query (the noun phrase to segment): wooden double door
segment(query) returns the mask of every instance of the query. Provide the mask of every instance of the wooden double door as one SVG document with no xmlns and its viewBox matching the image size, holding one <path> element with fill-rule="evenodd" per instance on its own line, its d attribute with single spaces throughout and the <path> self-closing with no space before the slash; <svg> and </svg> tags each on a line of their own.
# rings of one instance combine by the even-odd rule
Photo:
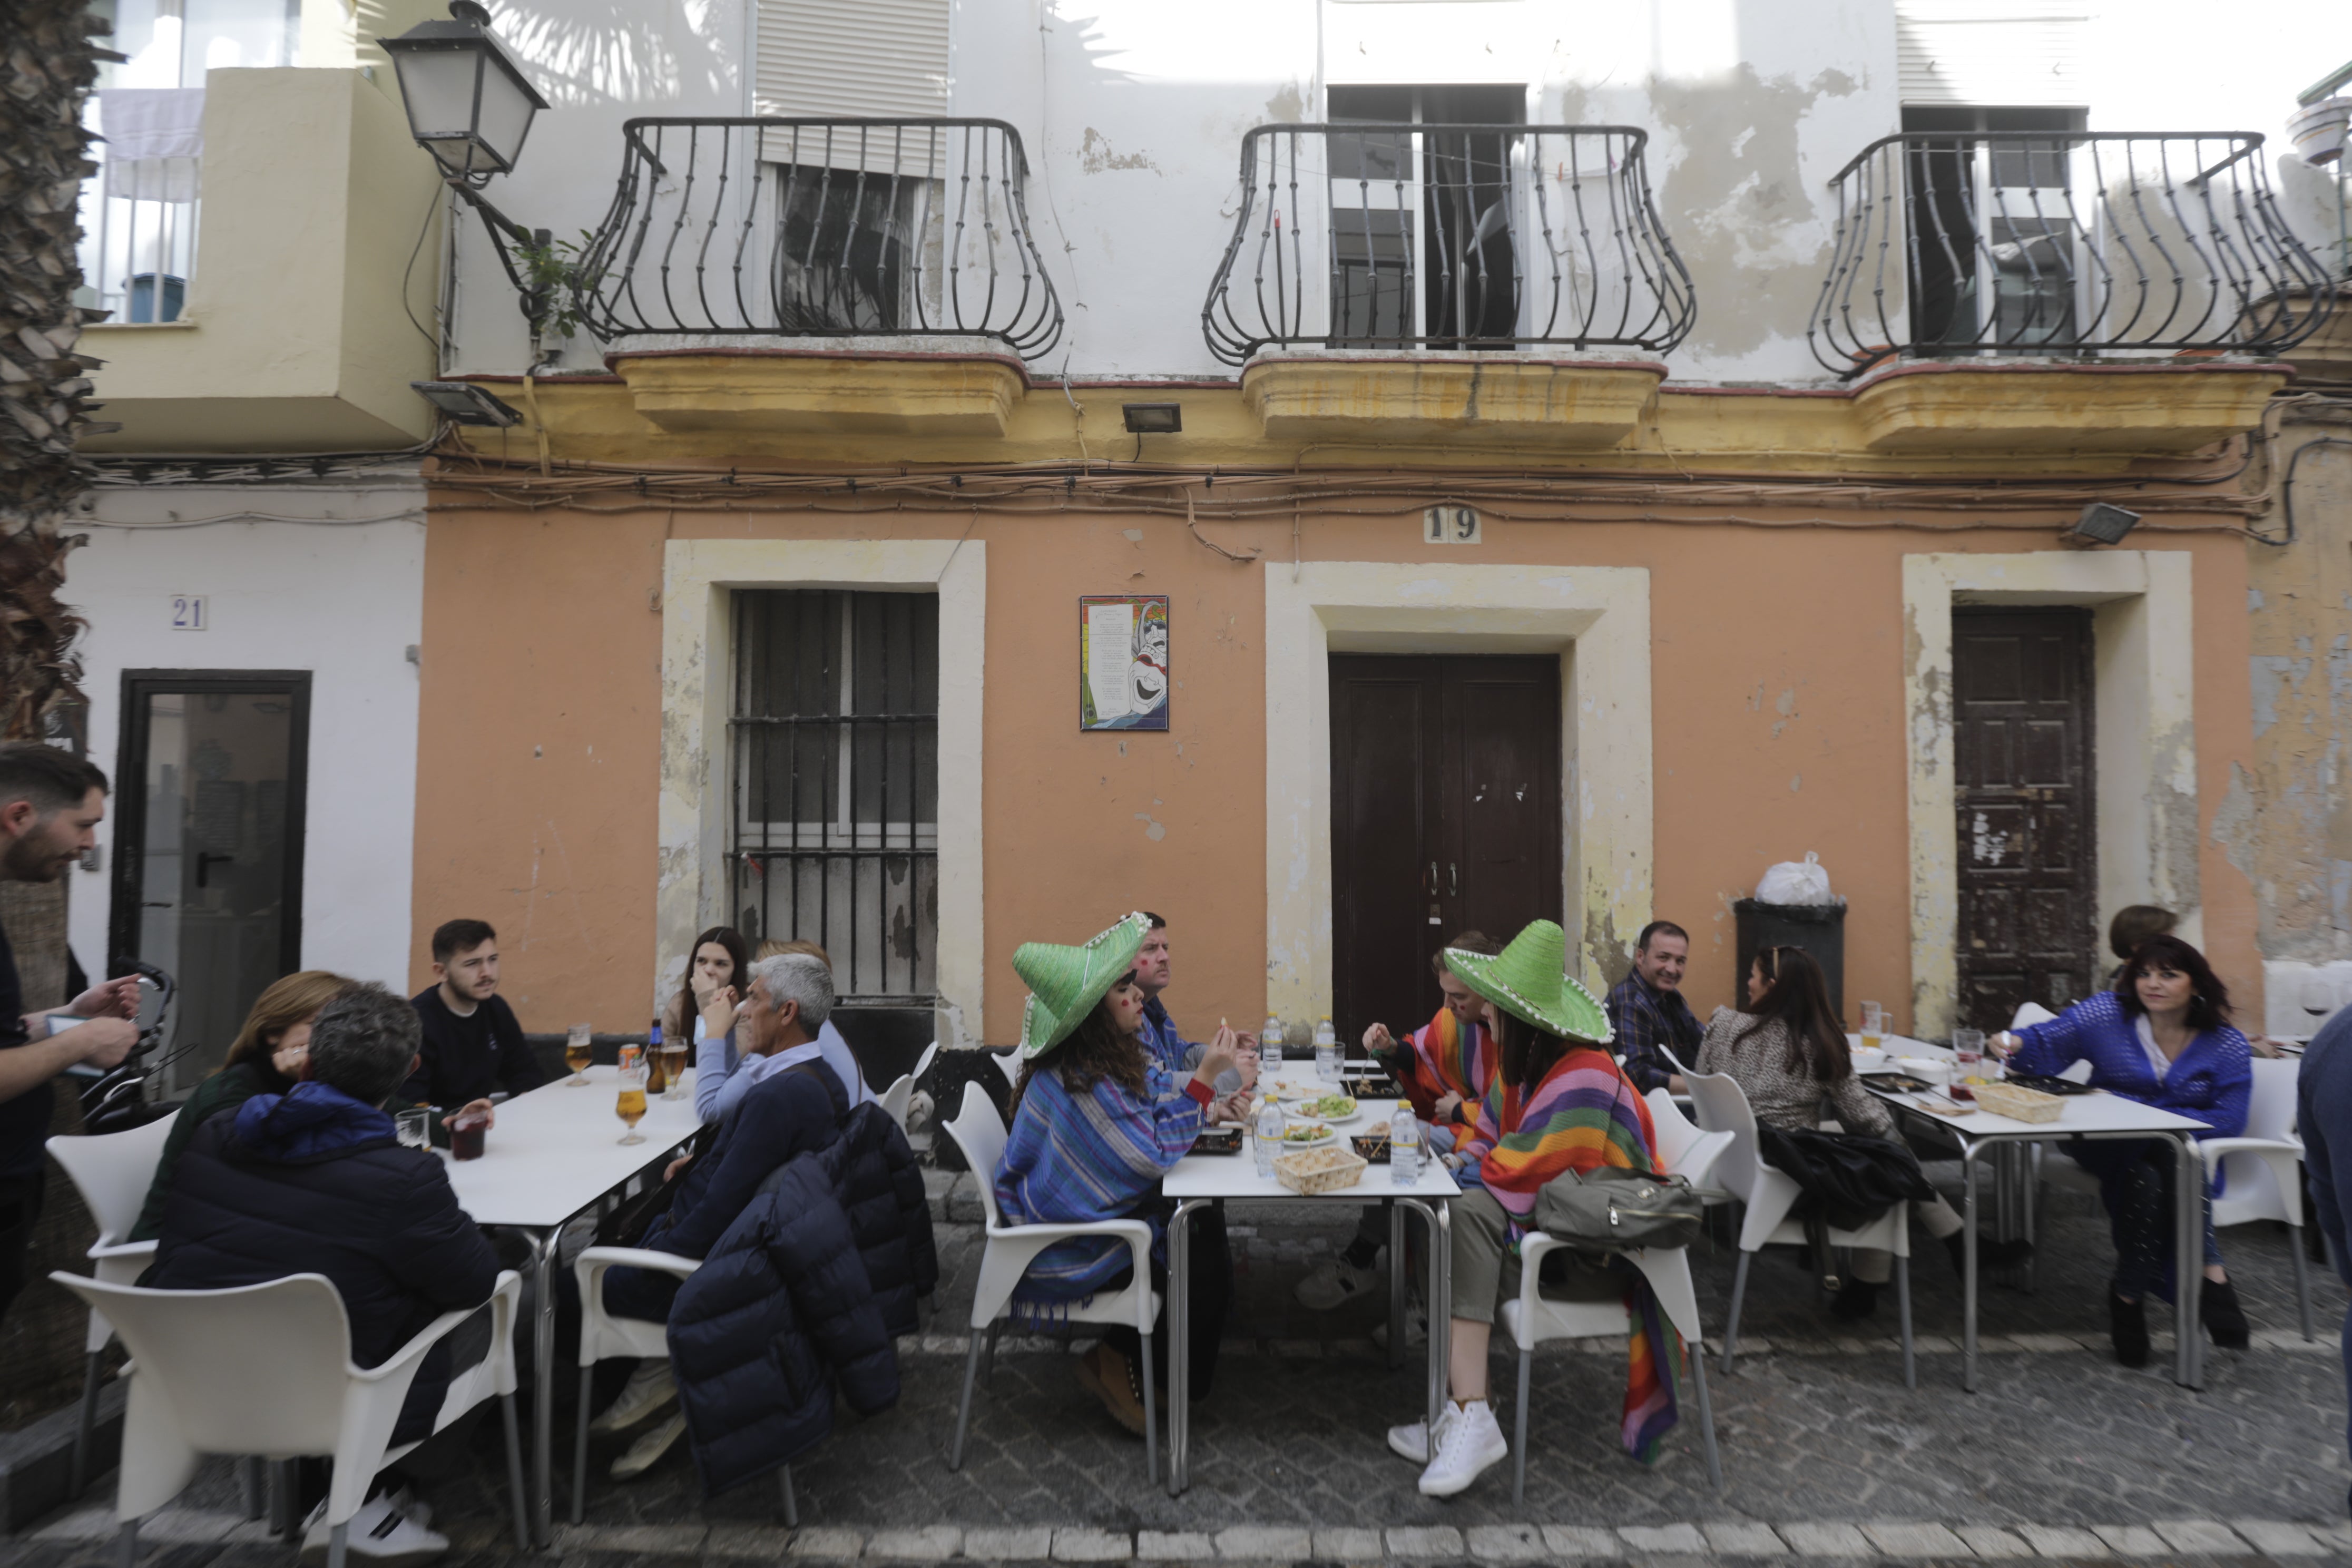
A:
<svg viewBox="0 0 2352 1568">
<path fill-rule="evenodd" d="M 1425 1024 L 1440 1000 L 1429 960 L 1447 938 L 1468 927 L 1505 942 L 1531 920 L 1562 918 L 1560 663 L 1556 656 L 1408 656 L 1335 654 L 1329 658 L 1335 1021 L 1343 1039 L 1355 1039 L 1374 1020 L 1396 1029 Z"/>
</svg>

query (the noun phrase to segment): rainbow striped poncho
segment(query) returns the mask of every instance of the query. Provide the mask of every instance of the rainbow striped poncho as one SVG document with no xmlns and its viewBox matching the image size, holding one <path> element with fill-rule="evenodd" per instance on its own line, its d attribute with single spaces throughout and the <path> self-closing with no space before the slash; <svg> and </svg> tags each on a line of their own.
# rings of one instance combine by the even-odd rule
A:
<svg viewBox="0 0 2352 1568">
<path fill-rule="evenodd" d="M 1588 1171 L 1605 1166 L 1660 1173 L 1650 1110 L 1605 1050 L 1572 1046 L 1531 1089 L 1508 1087 L 1496 1073 L 1482 1104 L 1475 1130 L 1462 1148 L 1463 1161 L 1511 1218 L 1510 1244 L 1515 1249 L 1528 1228 L 1540 1187 L 1567 1171 Z M 1675 1384 L 1683 1348 L 1645 1280 L 1637 1279 L 1629 1294 L 1631 1362 L 1621 1430 L 1626 1449 L 1645 1463 L 1654 1461 L 1663 1436 L 1678 1419 Z"/>
<path fill-rule="evenodd" d="M 1410 1037 L 1417 1083 L 1405 1086 L 1418 1113 L 1428 1119 L 1436 1101 L 1449 1092 L 1459 1095 L 1464 1102 L 1455 1118 L 1464 1124 L 1473 1123 L 1496 1072 L 1492 1036 L 1482 1024 L 1463 1025 L 1450 1007 L 1441 1005 L 1431 1023 Z"/>
</svg>

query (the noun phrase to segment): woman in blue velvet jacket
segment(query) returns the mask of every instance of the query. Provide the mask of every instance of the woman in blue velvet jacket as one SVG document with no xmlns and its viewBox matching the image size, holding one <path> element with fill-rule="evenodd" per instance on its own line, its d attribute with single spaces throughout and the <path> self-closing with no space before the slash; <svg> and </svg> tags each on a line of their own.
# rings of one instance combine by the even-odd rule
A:
<svg viewBox="0 0 2352 1568">
<path fill-rule="evenodd" d="M 2090 1061 L 2094 1087 L 2206 1122 L 2198 1139 L 2242 1135 L 2252 1087 L 2251 1047 L 2231 1024 L 2227 990 L 2195 947 L 2169 934 L 2148 937 L 2136 949 L 2112 990 L 2077 1004 L 2053 1020 L 1995 1037 L 1994 1046 L 2022 1071 L 2055 1075 L 2078 1061 Z M 2145 1365 L 2150 1351 L 2143 1301 L 2148 1291 L 2171 1299 L 2175 1145 L 2168 1140 L 2074 1142 L 2066 1152 L 2100 1181 L 2118 1258 L 2108 1301 L 2116 1358 L 2127 1366 Z M 2209 1218 L 2205 1229 L 2200 1316 L 2217 1345 L 2244 1349 L 2250 1329 L 2227 1276 Z"/>
</svg>

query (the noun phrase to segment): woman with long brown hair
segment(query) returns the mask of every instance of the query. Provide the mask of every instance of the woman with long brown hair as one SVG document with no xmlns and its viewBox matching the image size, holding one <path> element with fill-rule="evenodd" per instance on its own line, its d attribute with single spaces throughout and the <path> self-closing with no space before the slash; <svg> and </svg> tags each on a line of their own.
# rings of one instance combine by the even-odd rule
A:
<svg viewBox="0 0 2352 1568">
<path fill-rule="evenodd" d="M 259 994 L 219 1068 L 204 1079 L 181 1109 L 164 1144 L 140 1218 L 128 1239 L 154 1239 L 159 1234 L 165 1196 L 181 1153 L 196 1129 L 216 1113 L 232 1110 L 257 1094 L 286 1094 L 299 1079 L 313 1021 L 324 1007 L 358 983 L 327 971 L 301 971 L 281 977 Z"/>
<path fill-rule="evenodd" d="M 1759 1123 L 1790 1131 L 1816 1128 L 1825 1100 L 1846 1133 L 1891 1140 L 1899 1136 L 1889 1110 L 1864 1089 L 1853 1072 L 1845 1034 L 1829 997 L 1825 977 L 1817 962 L 1801 948 L 1780 946 L 1759 950 L 1748 981 L 1748 1010 L 1717 1007 L 1705 1029 L 1696 1068 L 1700 1075 L 1727 1074 L 1744 1091 Z M 1869 1316 L 1892 1272 L 1892 1256 L 1883 1250 L 1855 1248 L 1853 1275 L 1835 1297 L 1832 1310 L 1851 1321 Z M 1941 1196 L 1913 1204 L 1913 1217 L 1947 1247 L 1958 1272 L 1963 1265 L 1963 1221 Z M 2009 1267 L 2031 1254 L 2031 1243 L 1979 1237 L 1980 1267 Z"/>
<path fill-rule="evenodd" d="M 1021 1045 L 1024 1064 L 1014 1091 L 1007 1143 L 992 1182 L 997 1207 L 1007 1224 L 1092 1222 L 1141 1216 L 1152 1226 L 1151 1284 L 1165 1288 L 1165 1209 L 1155 1197 L 1159 1178 L 1188 1152 L 1202 1127 L 1217 1075 L 1234 1068 L 1238 1041 L 1233 1030 L 1221 1026 L 1191 1077 L 1179 1081 L 1154 1062 L 1141 1037 L 1145 997 L 1133 969 L 1150 921 L 1138 912 L 1080 947 L 1026 942 L 1015 952 L 1014 967 L 1030 987 Z M 1079 1237 L 1049 1246 L 1031 1263 L 1013 1297 L 1023 1310 L 1050 1318 L 1053 1309 L 1133 1281 L 1133 1253 L 1115 1237 Z M 1191 1398 L 1203 1398 L 1213 1380 L 1229 1282 L 1229 1262 L 1221 1225 L 1207 1214 L 1195 1222 L 1191 1278 Z M 1114 1326 L 1076 1368 L 1080 1381 L 1129 1432 L 1143 1436 L 1142 1345 L 1136 1330 Z M 1148 1363 L 1164 1387 L 1166 1334 L 1154 1332 Z"/>
</svg>

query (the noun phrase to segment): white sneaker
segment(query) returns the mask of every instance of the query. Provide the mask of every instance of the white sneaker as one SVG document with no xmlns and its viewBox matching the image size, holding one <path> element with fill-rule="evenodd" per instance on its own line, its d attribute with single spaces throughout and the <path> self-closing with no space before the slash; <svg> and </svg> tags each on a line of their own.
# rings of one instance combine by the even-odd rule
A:
<svg viewBox="0 0 2352 1568">
<path fill-rule="evenodd" d="M 1381 1278 L 1375 1269 L 1357 1268 L 1342 1258 L 1335 1258 L 1316 1266 L 1295 1288 L 1295 1297 L 1303 1307 L 1315 1311 L 1330 1311 L 1374 1291 Z"/>
<path fill-rule="evenodd" d="M 375 1568 L 404 1568 L 431 1562 L 447 1553 L 448 1540 L 403 1515 L 390 1496 L 380 1496 L 363 1502 L 347 1526 L 347 1552 L 352 1559 L 364 1562 Z M 328 1553 L 331 1531 L 322 1501 L 310 1514 L 301 1547 L 301 1560 L 306 1563 L 325 1562 Z"/>
<path fill-rule="evenodd" d="M 1401 1458 L 1425 1466 L 1431 1461 L 1432 1450 L 1428 1445 L 1425 1421 L 1416 1421 L 1389 1428 L 1387 1437 L 1389 1447 Z M 1443 1407 L 1438 1422 L 1438 1436 L 1441 1442 L 1456 1412 L 1456 1407 L 1449 1401 Z"/>
<path fill-rule="evenodd" d="M 641 1437 L 611 1466 L 609 1473 L 615 1480 L 631 1479 L 648 1469 L 664 1456 L 685 1432 L 683 1414 L 672 1415 Z"/>
<path fill-rule="evenodd" d="M 1427 1342 L 1428 1330 L 1426 1315 L 1419 1307 L 1409 1309 L 1406 1320 L 1407 1330 L 1406 1342 L 1408 1346 L 1423 1345 Z M 1390 1339 L 1389 1325 L 1384 1321 L 1372 1326 L 1370 1337 L 1375 1345 L 1384 1351 L 1389 1347 Z"/>
<path fill-rule="evenodd" d="M 1487 1401 L 1475 1401 L 1462 1407 L 1453 1418 L 1443 1423 L 1437 1457 L 1423 1472 L 1417 1486 L 1423 1496 L 1451 1497 L 1467 1489 L 1483 1471 L 1507 1456 L 1507 1444 Z"/>
<path fill-rule="evenodd" d="M 650 1358 L 641 1361 L 614 1402 L 588 1424 L 591 1436 L 604 1436 L 626 1429 L 676 1400 L 677 1389 L 667 1359 Z"/>
</svg>

